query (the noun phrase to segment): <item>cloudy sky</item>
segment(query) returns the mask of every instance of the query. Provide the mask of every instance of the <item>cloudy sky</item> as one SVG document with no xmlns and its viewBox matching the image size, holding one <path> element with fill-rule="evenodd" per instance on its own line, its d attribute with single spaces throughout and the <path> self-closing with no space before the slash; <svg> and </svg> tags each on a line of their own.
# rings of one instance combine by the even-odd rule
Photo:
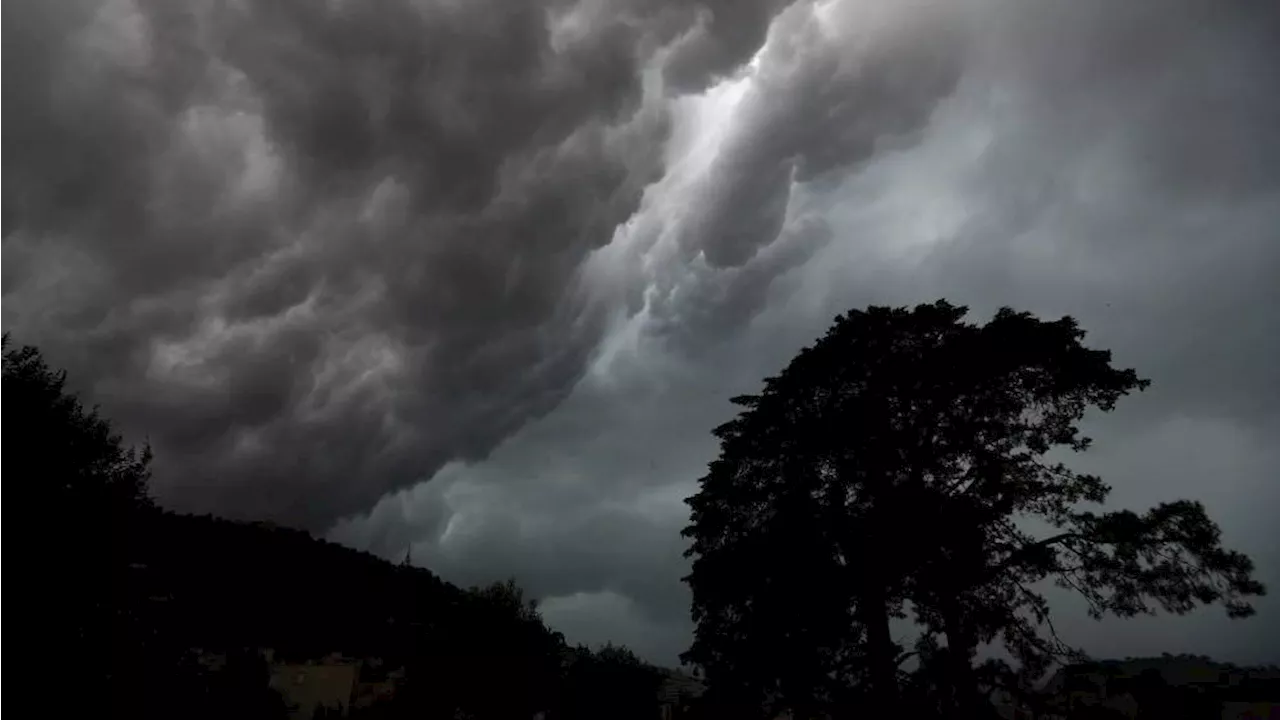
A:
<svg viewBox="0 0 1280 720">
<path fill-rule="evenodd" d="M 412 547 L 414 561 L 464 585 L 513 576 L 543 600 L 544 616 L 575 641 L 623 641 L 651 659 L 672 663 L 690 634 L 681 538 L 686 498 L 717 449 L 708 431 L 731 415 L 727 397 L 753 389 L 848 307 L 952 299 L 982 318 L 1001 305 L 1078 318 L 1097 344 L 1154 381 L 1151 390 L 1091 424 L 1098 448 L 1079 462 L 1114 482 L 1116 503 L 1137 507 L 1182 496 L 1204 499 L 1232 544 L 1256 557 L 1260 577 L 1280 592 L 1280 76 L 1280 6 L 1266 0 L 549 0 L 10 0 L 3 5 L 3 325 L 20 342 L 38 344 L 134 440 L 150 439 L 158 453 L 153 490 L 171 508 L 287 522 L 394 559 Z M 1097 625 L 1064 601 L 1060 629 L 1102 654 L 1196 651 L 1241 661 L 1280 660 L 1280 600 L 1269 598 L 1254 621 L 1230 623 L 1218 613 Z"/>
</svg>

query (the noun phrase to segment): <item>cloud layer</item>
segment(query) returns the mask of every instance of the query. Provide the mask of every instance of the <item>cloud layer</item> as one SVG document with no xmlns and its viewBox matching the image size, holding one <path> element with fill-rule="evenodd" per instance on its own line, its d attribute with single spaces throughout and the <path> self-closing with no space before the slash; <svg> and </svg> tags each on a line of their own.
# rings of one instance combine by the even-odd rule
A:
<svg viewBox="0 0 1280 720">
<path fill-rule="evenodd" d="M 1280 583 L 1274 535 L 1280 395 L 1276 304 L 1280 299 L 1280 77 L 1280 14 L 1263 3 L 964 0 L 656 3 L 621 0 L 566 2 L 162 2 L 158 0 L 14 0 L 4 8 L 4 324 L 20 341 L 39 343 L 136 440 L 147 436 L 157 448 L 156 493 L 174 507 L 287 521 L 392 557 L 412 546 L 415 560 L 465 584 L 513 574 L 543 601 L 548 619 L 584 641 L 621 640 L 666 663 L 688 642 L 681 505 L 716 448 L 708 430 L 729 416 L 728 396 L 752 389 L 848 306 L 953 299 L 984 315 L 1001 305 L 1079 318 L 1092 340 L 1154 380 L 1153 389 L 1095 424 L 1099 451 L 1081 461 L 1117 484 L 1116 501 L 1138 506 L 1180 495 L 1205 498 L 1232 542 L 1255 555 L 1263 580 Z M 1083 643 L 1112 654 L 1188 649 L 1249 660 L 1273 658 L 1280 607 L 1270 601 L 1249 628 L 1206 617 L 1071 628 Z"/>
</svg>

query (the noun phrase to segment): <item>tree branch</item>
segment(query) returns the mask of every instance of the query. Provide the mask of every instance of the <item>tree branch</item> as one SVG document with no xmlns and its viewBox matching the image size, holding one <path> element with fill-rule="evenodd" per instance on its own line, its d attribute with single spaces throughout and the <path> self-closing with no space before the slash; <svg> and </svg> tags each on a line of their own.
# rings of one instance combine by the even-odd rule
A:
<svg viewBox="0 0 1280 720">
<path fill-rule="evenodd" d="M 990 581 L 1029 555 L 1044 548 L 1082 537 L 1080 533 L 1074 532 L 1065 532 L 1024 546 L 1013 552 L 1002 561 L 991 568 L 986 579 Z"/>
</svg>

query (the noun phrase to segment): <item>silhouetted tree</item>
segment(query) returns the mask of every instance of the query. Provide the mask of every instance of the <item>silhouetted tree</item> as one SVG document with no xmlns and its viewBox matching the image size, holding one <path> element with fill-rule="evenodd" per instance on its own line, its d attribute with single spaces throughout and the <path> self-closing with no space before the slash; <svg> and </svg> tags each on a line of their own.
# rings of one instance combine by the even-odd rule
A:
<svg viewBox="0 0 1280 720">
<path fill-rule="evenodd" d="M 66 373 L 49 368 L 38 349 L 28 345 L 11 350 L 7 333 L 3 339 L 3 377 L 4 407 L 11 421 L 4 424 L 5 466 L 20 475 L 33 474 L 31 481 L 11 489 L 47 503 L 101 517 L 110 517 L 113 512 L 143 509 L 152 505 L 148 490 L 150 451 L 124 447 L 121 437 L 114 432 L 109 422 L 99 415 L 96 408 L 86 409 L 75 394 L 66 389 Z"/>
<path fill-rule="evenodd" d="M 33 636 L 22 668 L 53 668 L 61 660 L 72 656 L 84 663 L 76 676 L 85 689 L 82 695 L 62 697 L 69 704 L 87 696 L 107 697 L 111 675 L 112 630 L 128 620 L 114 612 L 120 596 L 129 593 L 123 574 L 128 562 L 129 536 L 140 514 L 152 507 L 147 492 L 149 451 L 126 448 L 109 423 L 67 389 L 65 373 L 50 369 L 37 349 L 28 346 L 12 349 L 6 334 L 3 341 L 3 474 L 11 508 L 19 508 L 25 517 L 39 520 L 41 528 L 24 550 L 19 565 L 22 577 L 40 579 L 23 587 L 20 603 L 29 606 L 20 615 L 41 633 Z M 38 675 L 21 684 L 38 693 L 52 679 Z"/>
<path fill-rule="evenodd" d="M 1165 611 L 1184 614 L 1199 604 L 1222 602 L 1232 618 L 1251 614 L 1248 597 L 1263 593 L 1247 556 L 1221 547 L 1220 533 L 1200 503 L 1183 500 L 1160 504 L 1142 515 L 1127 510 L 1101 513 L 1080 509 L 1082 504 L 1102 504 L 1111 490 L 1099 477 L 1074 472 L 1061 462 L 1047 462 L 1044 455 L 1056 448 L 1085 451 L 1091 440 L 1079 434 L 1078 423 L 1088 408 L 1110 411 L 1118 397 L 1147 385 L 1131 370 L 1116 370 L 1110 366 L 1110 353 L 1081 346 L 1084 334 L 1070 318 L 1045 323 L 1027 314 L 1003 310 L 982 328 L 961 325 L 953 344 L 934 351 L 948 359 L 930 379 L 928 394 L 942 403 L 925 449 L 910 460 L 923 482 L 913 505 L 901 519 L 923 521 L 943 541 L 914 557 L 908 589 L 919 622 L 946 637 L 954 705 L 970 718 L 990 707 L 979 703 L 979 677 L 970 669 L 978 644 L 999 640 L 1035 675 L 1053 656 L 1078 654 L 1052 633 L 1047 602 L 1033 587 L 1046 578 L 1085 597 L 1095 617 Z M 1025 521 L 1054 530 L 1036 535 Z"/>
<path fill-rule="evenodd" d="M 546 712 L 554 705 L 561 673 L 563 637 L 547 628 L 533 603 L 513 580 L 459 593 L 438 622 L 431 622 L 416 642 L 409 661 L 405 692 L 397 698 L 398 712 L 408 717 L 465 717 L 526 720 L 539 712 Z"/>
<path fill-rule="evenodd" d="M 568 671 L 564 637 L 546 627 L 535 604 L 513 580 L 464 591 L 413 565 L 408 550 L 399 565 L 288 528 L 161 512 L 147 495 L 149 451 L 128 449 L 106 420 L 69 391 L 64 373 L 50 369 L 35 348 L 9 349 L 6 336 L 3 355 L 4 475 L 13 506 L 42 521 L 40 531 L 20 557 L 22 577 L 34 580 L 12 596 L 15 614 L 31 625 L 15 668 L 25 690 L 48 711 L 71 715 L 103 712 L 133 718 L 282 718 L 288 713 L 281 696 L 269 687 L 270 672 L 258 649 L 273 648 L 277 659 L 293 662 L 315 659 L 335 649 L 406 672 L 392 699 L 360 713 L 367 718 L 459 717 L 526 720 L 543 711 L 552 720 L 563 702 L 584 717 L 649 717 L 657 702 L 653 670 L 622 648 L 606 648 Z"/>
<path fill-rule="evenodd" d="M 966 309 L 941 301 L 912 309 L 876 307 L 844 314 L 815 346 L 805 349 L 759 393 L 732 399 L 745 410 L 715 431 L 722 449 L 690 501 L 693 610 L 696 640 L 684 659 L 705 668 L 712 692 L 748 712 L 785 709 L 811 716 L 862 703 L 888 708 L 899 703 L 901 649 L 890 636 L 890 618 L 904 617 L 907 600 L 924 632 L 945 637 L 928 659 L 943 684 L 940 708 L 969 716 L 983 712 L 973 660 L 977 645 L 1000 638 L 1032 673 L 1052 654 L 1070 650 L 1047 633 L 1048 607 L 1030 585 L 1049 576 L 1085 595 L 1095 612 L 1127 615 L 1159 608 L 1182 613 L 1198 603 L 1224 601 L 1232 615 L 1248 614 L 1247 596 L 1261 593 L 1247 557 L 1221 548 L 1216 527 L 1198 503 L 1182 501 L 1160 505 L 1146 514 L 1082 512 L 1080 503 L 1102 503 L 1110 489 L 1100 480 L 1044 458 L 1054 448 L 1085 451 L 1090 440 L 1078 434 L 1077 423 L 1088 409 L 1110 410 L 1121 396 L 1148 384 L 1132 371 L 1112 368 L 1109 352 L 1083 347 L 1083 334 L 1071 318 L 1048 322 L 1004 308 L 984 326 L 963 322 Z M 1028 518 L 1055 530 L 1038 538 L 1024 525 Z"/>
<path fill-rule="evenodd" d="M 558 717 L 568 720 L 593 720 L 597 718 L 616 718 L 620 720 L 657 720 L 659 713 L 659 691 L 663 677 L 658 669 L 642 661 L 626 648 L 609 644 L 594 652 L 581 646 L 571 651 L 562 686 Z"/>
<path fill-rule="evenodd" d="M 182 698 L 183 702 L 165 715 L 217 719 L 235 717 L 250 720 L 283 720 L 289 713 L 281 695 L 269 686 L 270 672 L 267 662 L 254 648 L 233 648 L 226 653 L 225 664 L 219 670 L 197 673 L 202 680 L 205 702 L 197 704 L 191 702 L 191 697 Z M 335 717 L 341 714 L 331 712 L 330 716 Z"/>
</svg>

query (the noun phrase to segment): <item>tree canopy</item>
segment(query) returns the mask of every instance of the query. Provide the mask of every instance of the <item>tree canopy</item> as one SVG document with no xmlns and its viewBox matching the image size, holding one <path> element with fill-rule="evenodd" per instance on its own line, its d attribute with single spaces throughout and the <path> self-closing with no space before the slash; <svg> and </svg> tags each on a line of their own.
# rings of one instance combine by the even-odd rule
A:
<svg viewBox="0 0 1280 720">
<path fill-rule="evenodd" d="M 903 660 L 915 654 L 930 691 L 913 693 L 923 711 L 969 716 L 985 709 L 979 693 L 1017 673 L 997 662 L 975 667 L 976 649 L 999 642 L 1018 660 L 1022 675 L 1042 674 L 1048 662 L 1075 652 L 1053 629 L 1041 582 L 1052 580 L 1085 596 L 1094 615 L 1184 611 L 1219 601 L 1233 617 L 1250 614 L 1249 598 L 1262 593 L 1247 556 L 1221 547 L 1219 530 L 1199 503 L 1185 499 L 1161 504 L 1145 512 L 1092 510 L 1106 500 L 1110 487 L 1099 477 L 1074 471 L 1057 456 L 1091 446 L 1077 426 L 1088 410 L 1111 411 L 1120 398 L 1149 384 L 1132 370 L 1112 367 L 1110 352 L 1082 345 L 1084 333 L 1072 318 L 1046 321 L 1005 308 L 984 325 L 964 321 L 968 309 L 941 301 L 912 308 L 873 307 L 840 315 L 826 335 L 800 353 L 757 394 L 732 398 L 742 412 L 714 431 L 722 446 L 690 503 L 690 576 L 696 634 L 685 660 L 703 668 L 718 701 L 750 714 L 788 710 L 797 716 L 820 716 L 859 705 L 901 704 L 904 687 L 924 687 L 903 673 Z M 889 625 L 893 618 L 913 620 L 920 637 L 912 653 L 894 641 Z"/>
<path fill-rule="evenodd" d="M 35 347 L 10 348 L 7 333 L 3 341 L 3 474 L 11 508 L 20 508 L 24 516 L 42 521 L 29 549 L 14 557 L 22 577 L 40 579 L 25 587 L 12 601 L 42 634 L 22 672 L 29 668 L 47 668 L 65 656 L 101 658 L 121 644 L 113 642 L 112 629 L 122 619 L 113 611 L 122 588 L 113 569 L 125 566 L 136 519 L 153 506 L 147 492 L 150 450 L 128 448 L 95 408 L 86 408 L 66 386 L 66 373 L 51 369 Z M 110 662 L 89 666 L 82 675 L 87 692 L 106 693 Z M 45 677 L 23 678 L 25 687 L 41 688 Z"/>
<path fill-rule="evenodd" d="M 3 342 L 3 379 L 4 405 L 12 421 L 4 425 L 4 442 L 14 454 L 6 456 L 5 465 L 20 473 L 36 471 L 42 478 L 39 482 L 23 483 L 20 492 L 36 494 L 41 502 L 59 503 L 69 508 L 95 508 L 99 517 L 151 506 L 148 490 L 150 450 L 126 447 L 106 419 L 99 415 L 96 408 L 86 408 L 75 394 L 67 390 L 65 372 L 52 370 L 35 347 L 9 348 L 9 336 L 5 334 Z M 39 460 L 37 465 L 24 465 L 19 460 Z"/>
</svg>

